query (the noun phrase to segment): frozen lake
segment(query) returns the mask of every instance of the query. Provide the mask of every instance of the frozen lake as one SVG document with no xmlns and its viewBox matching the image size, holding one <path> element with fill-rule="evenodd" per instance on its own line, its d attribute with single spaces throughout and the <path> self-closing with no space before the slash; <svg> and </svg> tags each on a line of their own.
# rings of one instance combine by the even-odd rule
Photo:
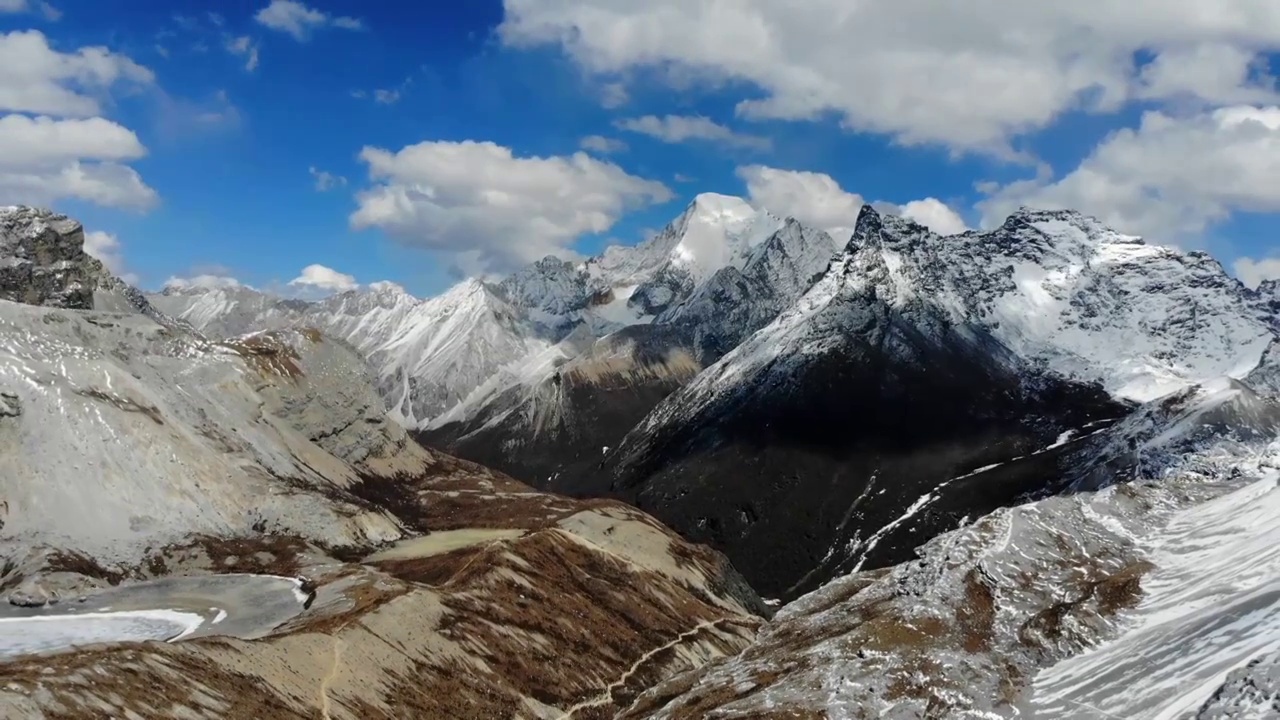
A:
<svg viewBox="0 0 1280 720">
<path fill-rule="evenodd" d="M 266 635 L 281 624 L 301 613 L 308 598 L 295 578 L 264 575 L 232 574 L 190 577 L 176 577 L 109 588 L 87 598 L 84 602 L 66 602 L 39 608 L 0 607 L 0 662 L 29 654 L 61 651 L 94 644 L 177 640 L 214 635 L 252 639 Z"/>
</svg>

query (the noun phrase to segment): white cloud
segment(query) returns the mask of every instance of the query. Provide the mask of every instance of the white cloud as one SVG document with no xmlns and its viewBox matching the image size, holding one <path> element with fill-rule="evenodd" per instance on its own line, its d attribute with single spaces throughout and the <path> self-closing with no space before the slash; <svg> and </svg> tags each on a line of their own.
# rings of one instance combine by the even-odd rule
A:
<svg viewBox="0 0 1280 720">
<path fill-rule="evenodd" d="M 850 237 L 861 209 L 868 201 L 861 195 L 844 190 L 834 178 L 823 173 L 779 169 L 761 165 L 738 167 L 737 174 L 746 183 L 748 198 L 753 204 L 779 215 L 794 217 L 802 222 L 825 230 L 842 243 Z M 900 205 L 883 202 L 874 203 L 887 212 L 905 217 L 927 227 L 934 232 L 945 235 L 963 232 L 968 229 L 959 215 L 945 204 L 934 198 L 925 198 Z"/>
<path fill-rule="evenodd" d="M 360 19 L 348 17 L 334 17 L 294 0 L 273 0 L 268 6 L 258 11 L 253 18 L 263 26 L 289 34 L 298 41 L 306 41 L 314 30 L 329 26 L 350 30 L 361 30 L 364 26 Z"/>
<path fill-rule="evenodd" d="M 1264 72 L 1260 72 L 1256 56 L 1248 49 L 1224 43 L 1203 43 L 1185 47 L 1175 48 L 1162 53 L 1139 72 L 1137 94 L 1144 98 L 1176 98 L 1181 96 L 1219 104 L 1242 103 L 1264 103 L 1275 99 L 1275 78 Z"/>
<path fill-rule="evenodd" d="M 349 219 L 355 229 L 378 227 L 407 245 L 455 253 L 470 253 L 482 267 L 496 270 L 508 269 L 550 254 L 571 255 L 570 247 L 582 234 L 606 232 L 628 209 L 671 199 L 672 194 L 664 184 L 630 175 L 619 167 L 579 152 L 570 156 L 516 157 L 511 149 L 488 142 L 422 142 L 394 152 L 374 147 L 363 148 L 360 158 L 368 164 L 373 187 L 356 195 L 359 207 Z"/>
<path fill-rule="evenodd" d="M 1234 270 L 1237 277 L 1247 286 L 1255 289 L 1263 282 L 1269 280 L 1280 280 L 1280 258 L 1267 258 L 1256 260 L 1251 258 L 1243 257 L 1236 260 L 1234 264 Z"/>
<path fill-rule="evenodd" d="M 124 161 L 138 159 L 146 154 L 146 150 L 133 132 L 114 122 L 101 118 L 55 120 L 45 116 L 32 118 L 24 115 L 11 114 L 0 117 L 0 167 L 17 168 L 37 167 L 47 163 L 62 164 L 75 159 L 110 161 Z"/>
<path fill-rule="evenodd" d="M 120 242 L 115 235 L 102 231 L 90 231 L 85 233 L 85 238 L 83 248 L 85 252 L 101 261 L 109 271 L 130 284 L 135 286 L 138 282 L 138 276 L 134 273 L 128 271 L 124 261 Z"/>
<path fill-rule="evenodd" d="M 943 235 L 960 234 L 970 229 L 960 215 L 940 200 L 931 197 L 909 202 L 902 206 L 898 214 L 928 228 L 934 232 Z"/>
<path fill-rule="evenodd" d="M 164 287 L 180 289 L 216 289 L 220 288 L 227 289 L 248 287 L 232 277 L 215 274 L 201 274 L 190 277 L 184 277 L 172 276 L 165 281 Z"/>
<path fill-rule="evenodd" d="M 650 0 L 505 0 L 505 15 L 498 34 L 510 46 L 560 45 L 587 72 L 607 77 L 648 69 L 674 83 L 696 83 L 718 88 L 746 86 L 736 110 L 744 117 L 813 121 L 834 114 L 850 129 L 888 134 L 903 144 L 939 143 L 953 149 L 1010 153 L 1009 138 L 1049 125 L 1064 112 L 1079 108 L 1109 112 L 1136 98 L 1160 100 L 1192 98 L 1211 102 L 1275 92 L 1257 72 L 1242 72 L 1241 57 L 1255 66 L 1280 48 L 1280 4 L 1253 0 L 1157 0 L 1046 2 L 989 0 L 979 3 L 941 3 L 934 0 L 901 0 L 891 3 L 852 3 L 847 0 L 812 0 L 802 3 L 769 0 Z M 1135 57 L 1155 58 L 1156 69 L 1146 72 Z M 1194 57 L 1211 62 L 1213 67 L 1196 67 Z M 1195 70 L 1185 77 L 1178 68 Z"/>
<path fill-rule="evenodd" d="M 590 135 L 581 139 L 579 144 L 582 149 L 595 152 L 602 154 L 610 154 L 627 151 L 628 145 L 624 142 L 614 138 L 609 138 L 599 135 Z"/>
<path fill-rule="evenodd" d="M 376 292 L 394 292 L 407 294 L 405 288 L 401 285 L 392 281 L 378 281 L 367 284 L 369 289 Z"/>
<path fill-rule="evenodd" d="M 376 103 L 389 105 L 398 102 L 401 96 L 400 89 L 374 89 L 373 96 Z"/>
<path fill-rule="evenodd" d="M 729 146 L 759 150 L 768 150 L 772 143 L 766 138 L 738 133 L 705 117 L 669 115 L 661 118 L 653 115 L 648 116 L 620 120 L 614 123 L 618 128 L 650 136 L 667 143 L 680 143 L 692 140 L 701 140 L 721 143 Z"/>
<path fill-rule="evenodd" d="M 85 117 L 101 114 L 101 94 L 118 83 L 149 85 L 154 82 L 154 73 L 127 57 L 114 53 L 103 47 L 84 47 L 73 53 L 62 53 L 51 48 L 45 36 L 40 31 L 28 30 L 0 35 L 0 90 L 0 111 L 24 112 L 76 117 Z"/>
<path fill-rule="evenodd" d="M 760 165 L 753 165 L 738 168 L 737 175 L 746 182 L 749 201 L 779 215 L 794 217 L 803 222 L 825 230 L 838 240 L 843 241 L 848 239 L 865 200 L 859 194 L 846 192 L 834 178 L 826 174 L 813 172 L 784 170 Z"/>
<path fill-rule="evenodd" d="M 289 282 L 289 286 L 311 288 L 327 291 L 340 292 L 358 289 L 359 285 L 353 276 L 339 272 L 331 268 L 318 264 L 310 264 L 301 271 L 300 275 Z"/>
<path fill-rule="evenodd" d="M 157 195 L 133 169 L 120 163 L 142 157 L 147 152 L 134 133 L 116 123 L 100 118 L 54 120 L 50 118 L 11 114 L 0 117 L 0 196 L 12 201 L 48 206 L 63 198 L 75 198 L 106 206 L 147 209 L 156 203 Z"/>
<path fill-rule="evenodd" d="M 985 227 L 997 224 L 1021 205 L 1051 209 L 1072 208 L 1098 217 L 1101 221 L 1124 232 L 1139 234 L 1164 242 L 1197 238 L 1209 225 L 1227 218 L 1234 211 L 1280 213 L 1280 107 L 1235 106 L 1187 116 L 1175 116 L 1156 111 L 1146 112 L 1137 128 L 1120 130 L 1103 141 L 1072 172 L 1053 183 L 1045 177 L 987 189 L 991 196 L 980 204 Z"/>
<path fill-rule="evenodd" d="M 31 2 L 27 0 L 0 0 L 0 14 L 11 13 L 32 13 L 37 12 L 45 19 L 52 22 L 59 21 L 64 13 L 49 3 L 42 0 Z"/>
<path fill-rule="evenodd" d="M 225 44 L 227 51 L 234 55 L 245 58 L 245 69 L 250 72 L 254 71 L 259 65 L 259 45 L 247 36 L 232 37 L 228 39 Z"/>
<path fill-rule="evenodd" d="M 332 174 L 326 171 L 320 170 L 313 166 L 309 168 L 309 172 L 315 180 L 315 189 L 320 192 L 324 192 L 339 187 L 345 187 L 348 182 L 344 176 Z"/>
</svg>

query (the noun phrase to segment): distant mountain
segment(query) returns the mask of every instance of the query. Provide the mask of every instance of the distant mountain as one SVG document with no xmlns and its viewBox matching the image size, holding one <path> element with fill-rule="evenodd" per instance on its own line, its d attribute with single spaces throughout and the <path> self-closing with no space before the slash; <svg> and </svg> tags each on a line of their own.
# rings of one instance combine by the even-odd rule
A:
<svg viewBox="0 0 1280 720">
<path fill-rule="evenodd" d="M 248 288 L 170 287 L 148 297 L 154 305 L 215 337 L 232 336 L 254 329 L 310 325 L 350 342 L 368 357 L 377 377 L 377 385 L 394 416 L 410 427 L 439 425 L 442 415 L 472 417 L 486 408 L 456 409 L 470 394 L 496 375 L 525 378 L 526 373 L 508 370 L 544 354 L 579 328 L 595 339 L 627 327 L 652 323 L 663 313 L 685 301 L 719 270 L 738 270 L 754 262 L 762 278 L 769 273 L 760 246 L 784 226 L 784 221 L 732 197 L 703 193 L 661 233 L 634 247 L 610 247 L 601 255 L 576 264 L 549 256 L 493 284 L 468 279 L 436 298 L 418 300 L 392 284 L 339 294 L 318 302 L 285 299 Z M 824 263 L 834 249 L 833 244 L 817 253 Z"/>
</svg>

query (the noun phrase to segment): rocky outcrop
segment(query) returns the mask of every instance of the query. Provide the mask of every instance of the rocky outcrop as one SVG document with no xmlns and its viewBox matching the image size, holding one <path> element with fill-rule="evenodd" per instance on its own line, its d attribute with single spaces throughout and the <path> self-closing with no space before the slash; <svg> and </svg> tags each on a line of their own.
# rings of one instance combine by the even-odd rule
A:
<svg viewBox="0 0 1280 720">
<path fill-rule="evenodd" d="M 94 309 L 94 292 L 108 274 L 102 263 L 83 252 L 84 231 L 80 223 L 61 215 L 26 207 L 0 208 L 0 299 L 29 304 L 72 309 Z"/>
<path fill-rule="evenodd" d="M 0 391 L 0 417 L 18 417 L 22 411 L 21 399 L 17 393 L 6 391 Z"/>
</svg>

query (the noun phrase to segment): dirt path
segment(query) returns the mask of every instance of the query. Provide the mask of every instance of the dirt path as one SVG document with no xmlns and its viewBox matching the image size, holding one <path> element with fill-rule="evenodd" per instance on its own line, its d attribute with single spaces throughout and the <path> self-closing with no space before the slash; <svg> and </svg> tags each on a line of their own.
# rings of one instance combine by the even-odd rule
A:
<svg viewBox="0 0 1280 720">
<path fill-rule="evenodd" d="M 331 668 L 321 681 L 319 689 L 319 695 L 322 717 L 326 720 L 331 720 L 331 703 L 329 695 L 329 688 L 339 673 L 341 666 L 341 656 L 344 645 L 343 640 L 335 633 L 333 639 Z"/>
<path fill-rule="evenodd" d="M 634 662 L 630 668 L 617 680 L 606 687 L 602 693 L 594 699 L 579 703 L 569 708 L 560 716 L 559 720 L 570 720 L 574 714 L 582 710 L 595 707 L 601 707 L 612 703 L 614 690 L 625 687 L 628 680 L 641 669 L 644 664 L 658 654 L 681 645 L 709 628 L 714 628 L 720 625 L 741 622 L 740 618 L 725 617 L 714 620 L 701 622 L 689 630 L 682 633 L 671 641 L 661 646 L 651 649 Z"/>
</svg>

